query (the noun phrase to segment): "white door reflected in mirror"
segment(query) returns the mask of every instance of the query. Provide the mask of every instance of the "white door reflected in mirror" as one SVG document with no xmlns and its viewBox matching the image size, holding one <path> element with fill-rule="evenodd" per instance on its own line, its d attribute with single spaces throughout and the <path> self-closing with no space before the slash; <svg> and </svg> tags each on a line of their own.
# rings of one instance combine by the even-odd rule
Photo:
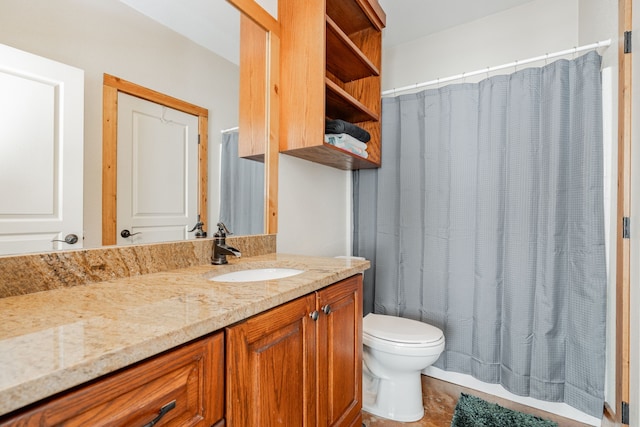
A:
<svg viewBox="0 0 640 427">
<path fill-rule="evenodd" d="M 83 160 L 84 72 L 85 71 L 0 44 L 0 140 L 0 255 L 78 248 L 82 248 L 83 222 Z M 78 239 L 65 239 L 69 235 L 77 235 Z"/>
<path fill-rule="evenodd" d="M 189 232 L 198 221 L 198 117 L 120 92 L 118 96 L 118 163 L 117 192 L 118 196 L 117 215 L 118 244 L 133 244 L 183 240 L 195 237 L 195 233 Z"/>
</svg>

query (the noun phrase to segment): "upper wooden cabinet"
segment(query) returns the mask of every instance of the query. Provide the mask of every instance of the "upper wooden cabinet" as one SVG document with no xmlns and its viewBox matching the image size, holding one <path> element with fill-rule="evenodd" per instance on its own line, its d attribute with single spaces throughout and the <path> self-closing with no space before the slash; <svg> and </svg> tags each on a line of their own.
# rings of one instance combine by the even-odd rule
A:
<svg viewBox="0 0 640 427">
<path fill-rule="evenodd" d="M 381 30 L 385 26 L 386 16 L 376 0 L 323 0 L 317 1 L 279 0 L 279 20 L 281 27 L 281 71 L 280 106 L 281 128 L 280 151 L 298 157 L 345 170 L 380 167 L 381 163 L 381 132 L 380 125 L 381 103 Z M 368 158 L 361 157 L 324 142 L 325 118 L 340 119 L 356 124 L 371 133 L 371 139 L 367 145 Z"/>
</svg>

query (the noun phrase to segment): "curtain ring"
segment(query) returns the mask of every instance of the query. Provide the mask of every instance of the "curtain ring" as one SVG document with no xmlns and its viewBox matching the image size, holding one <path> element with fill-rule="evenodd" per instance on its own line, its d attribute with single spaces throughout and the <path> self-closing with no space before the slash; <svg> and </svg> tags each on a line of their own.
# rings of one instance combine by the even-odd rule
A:
<svg viewBox="0 0 640 427">
<path fill-rule="evenodd" d="M 518 70 L 518 60 L 515 60 L 514 71 L 515 72 L 519 71 Z"/>
<path fill-rule="evenodd" d="M 545 55 L 545 65 L 548 65 L 548 61 L 549 55 L 547 52 Z"/>
<path fill-rule="evenodd" d="M 466 83 L 466 75 L 465 77 L 466 72 L 463 72 L 462 75 L 461 80 L 462 78 L 462 83 Z"/>
</svg>

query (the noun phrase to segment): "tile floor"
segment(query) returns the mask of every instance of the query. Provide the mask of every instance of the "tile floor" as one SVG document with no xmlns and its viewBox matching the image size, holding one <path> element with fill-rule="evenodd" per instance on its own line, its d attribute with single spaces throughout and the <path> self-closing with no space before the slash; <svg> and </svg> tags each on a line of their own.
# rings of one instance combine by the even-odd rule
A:
<svg viewBox="0 0 640 427">
<path fill-rule="evenodd" d="M 458 398 L 461 392 L 471 394 L 502 406 L 552 420 L 558 423 L 559 427 L 588 427 L 587 425 L 509 401 L 443 381 L 424 376 L 422 376 L 423 384 L 423 397 L 425 409 L 425 415 L 421 421 L 405 423 L 390 420 L 374 416 L 363 411 L 363 424 L 367 427 L 449 427 Z"/>
</svg>

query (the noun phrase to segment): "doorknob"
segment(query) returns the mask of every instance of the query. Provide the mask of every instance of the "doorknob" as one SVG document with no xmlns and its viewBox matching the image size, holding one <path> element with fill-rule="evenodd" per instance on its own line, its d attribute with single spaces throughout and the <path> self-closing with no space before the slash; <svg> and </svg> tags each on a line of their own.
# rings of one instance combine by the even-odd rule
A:
<svg viewBox="0 0 640 427">
<path fill-rule="evenodd" d="M 128 230 L 127 229 L 123 229 L 120 234 L 122 236 L 120 237 L 126 238 L 139 234 L 141 234 L 141 232 L 132 233 Z"/>
<path fill-rule="evenodd" d="M 75 234 L 69 234 L 65 236 L 64 240 L 55 239 L 50 242 L 63 242 L 72 245 L 78 242 L 79 239 L 77 235 Z"/>
</svg>

